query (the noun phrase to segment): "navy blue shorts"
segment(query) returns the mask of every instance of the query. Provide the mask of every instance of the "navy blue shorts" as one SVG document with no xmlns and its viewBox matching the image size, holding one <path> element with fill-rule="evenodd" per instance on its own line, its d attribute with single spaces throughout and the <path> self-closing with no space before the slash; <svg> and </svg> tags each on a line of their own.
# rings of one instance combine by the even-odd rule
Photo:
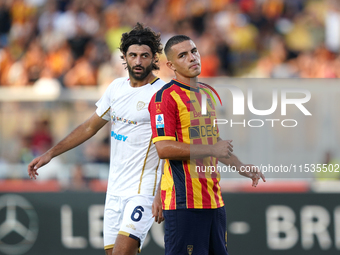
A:
<svg viewBox="0 0 340 255">
<path fill-rule="evenodd" d="M 166 210 L 163 211 L 165 222 L 165 234 L 164 238 L 165 242 L 165 255 L 177 255 L 181 254 L 198 255 L 228 255 L 226 236 L 226 215 L 225 208 L 223 207 L 216 209 L 188 209 Z"/>
</svg>

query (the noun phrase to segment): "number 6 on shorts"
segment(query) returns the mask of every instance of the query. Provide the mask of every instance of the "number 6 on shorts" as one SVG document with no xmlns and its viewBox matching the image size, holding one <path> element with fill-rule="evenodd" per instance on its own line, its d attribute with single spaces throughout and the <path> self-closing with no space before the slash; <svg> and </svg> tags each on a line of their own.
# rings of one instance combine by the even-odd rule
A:
<svg viewBox="0 0 340 255">
<path fill-rule="evenodd" d="M 135 222 L 137 222 L 141 220 L 142 216 L 142 212 L 144 212 L 144 208 L 141 206 L 136 206 L 131 215 L 131 219 Z"/>
</svg>

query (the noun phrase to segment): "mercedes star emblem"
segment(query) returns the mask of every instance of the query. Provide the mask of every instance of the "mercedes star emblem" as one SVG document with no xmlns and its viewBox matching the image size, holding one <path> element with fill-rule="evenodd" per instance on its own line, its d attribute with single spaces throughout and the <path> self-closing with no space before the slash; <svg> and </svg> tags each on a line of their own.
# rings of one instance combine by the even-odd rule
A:
<svg viewBox="0 0 340 255">
<path fill-rule="evenodd" d="M 7 194 L 0 197 L 0 252 L 9 255 L 19 255 L 23 254 L 29 250 L 33 245 L 36 240 L 38 233 L 38 217 L 33 207 L 26 199 L 21 196 L 14 194 Z"/>
</svg>

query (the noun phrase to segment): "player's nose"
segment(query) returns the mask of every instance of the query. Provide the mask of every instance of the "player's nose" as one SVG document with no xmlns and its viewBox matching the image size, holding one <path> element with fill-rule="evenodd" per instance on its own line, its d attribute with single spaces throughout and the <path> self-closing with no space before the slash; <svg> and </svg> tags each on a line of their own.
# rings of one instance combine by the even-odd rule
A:
<svg viewBox="0 0 340 255">
<path fill-rule="evenodd" d="M 192 53 L 190 51 L 189 56 L 189 61 L 192 62 L 196 60 L 196 56 Z"/>
<path fill-rule="evenodd" d="M 141 65 L 142 61 L 141 63 L 141 56 L 137 56 L 136 59 L 136 65 Z"/>
</svg>

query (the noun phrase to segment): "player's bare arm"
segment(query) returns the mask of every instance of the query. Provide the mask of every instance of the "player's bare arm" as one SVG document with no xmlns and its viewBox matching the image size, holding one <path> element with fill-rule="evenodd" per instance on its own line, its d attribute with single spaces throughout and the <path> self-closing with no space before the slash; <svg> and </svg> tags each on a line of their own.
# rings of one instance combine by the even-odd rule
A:
<svg viewBox="0 0 340 255">
<path fill-rule="evenodd" d="M 251 164 L 244 164 L 240 161 L 236 155 L 232 153 L 230 157 L 228 158 L 218 158 L 220 162 L 228 166 L 234 166 L 240 175 L 252 179 L 252 186 L 255 187 L 258 185 L 260 179 L 262 179 L 265 183 L 266 181 L 265 177 L 263 174 L 257 167 Z M 218 141 L 224 141 L 220 138 L 218 138 Z"/>
<path fill-rule="evenodd" d="M 260 179 L 262 179 L 265 183 L 266 181 L 265 177 L 263 174 L 257 167 L 251 164 L 244 164 L 239 161 L 237 157 L 233 154 L 232 154 L 230 158 L 226 159 L 227 158 L 219 158 L 219 161 L 228 166 L 235 166 L 239 174 L 245 177 L 252 179 L 252 186 L 255 187 L 258 185 Z"/>
<path fill-rule="evenodd" d="M 162 207 L 161 194 L 161 183 L 164 170 L 164 159 L 161 167 L 162 171 L 162 172 L 160 180 L 158 186 L 155 196 L 152 206 L 152 217 L 155 218 L 155 223 L 156 221 L 159 225 L 163 220 L 164 222 L 164 219 Z"/>
<path fill-rule="evenodd" d="M 95 113 L 90 117 L 90 118 L 80 125 L 61 141 L 49 150 L 42 155 L 32 160 L 28 167 L 28 174 L 31 179 L 36 179 L 37 174 L 38 176 L 37 170 L 41 167 L 49 163 L 51 159 L 79 145 L 87 140 L 97 133 L 107 122 L 107 121 L 101 118 Z"/>
<path fill-rule="evenodd" d="M 164 141 L 159 141 L 155 143 L 158 154 L 161 159 L 178 160 L 188 160 L 198 158 L 202 158 L 211 156 L 219 158 L 229 158 L 233 151 L 233 145 L 230 143 L 233 141 L 220 141 L 213 145 L 205 145 L 195 144 L 195 145 L 183 143 L 182 142 L 167 140 L 162 140 Z"/>
<path fill-rule="evenodd" d="M 164 221 L 162 206 L 161 197 L 161 179 L 157 190 L 155 196 L 152 206 L 152 214 L 155 219 L 155 223 L 156 221 L 159 225 L 162 221 Z"/>
</svg>

